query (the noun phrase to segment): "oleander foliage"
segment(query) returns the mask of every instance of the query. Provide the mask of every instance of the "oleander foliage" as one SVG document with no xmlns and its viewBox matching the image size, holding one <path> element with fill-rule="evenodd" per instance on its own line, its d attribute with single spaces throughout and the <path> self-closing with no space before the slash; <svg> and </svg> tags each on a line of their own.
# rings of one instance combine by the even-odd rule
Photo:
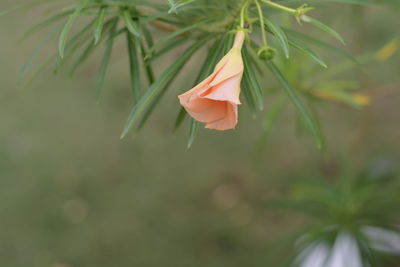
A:
<svg viewBox="0 0 400 267">
<path fill-rule="evenodd" d="M 290 104 L 296 107 L 298 122 L 310 130 L 320 148 L 324 147 L 324 137 L 315 106 L 326 101 L 343 103 L 355 108 L 361 108 L 369 103 L 369 97 L 356 92 L 360 87 L 356 80 L 341 78 L 341 74 L 357 66 L 379 59 L 374 52 L 367 55 L 353 56 L 344 50 L 345 41 L 337 31 L 313 17 L 313 10 L 317 7 L 322 9 L 326 3 L 370 5 L 381 4 L 385 1 L 363 0 L 335 0 L 309 1 L 285 0 L 281 1 L 259 0 L 176 0 L 156 1 L 122 0 L 33 0 L 0 13 L 4 15 L 16 10 L 28 10 L 37 6 L 44 6 L 48 12 L 45 19 L 32 27 L 22 36 L 23 40 L 45 28 L 48 33 L 21 69 L 19 79 L 20 84 L 28 83 L 33 77 L 50 68 L 56 73 L 64 70 L 73 76 L 97 49 L 103 52 L 95 85 L 99 101 L 102 95 L 104 84 L 116 42 L 122 41 L 127 43 L 126 57 L 129 61 L 131 81 L 132 111 L 123 130 L 122 137 L 126 136 L 133 129 L 137 131 L 143 128 L 149 118 L 187 62 L 201 50 L 207 49 L 207 55 L 192 83 L 197 83 L 212 71 L 216 63 L 231 46 L 234 31 L 239 27 L 245 27 L 249 33 L 243 53 L 245 70 L 242 88 L 242 94 L 247 106 L 255 116 L 264 111 L 265 117 L 261 139 L 263 144 L 279 114 Z M 175 50 L 180 51 L 181 55 L 170 63 L 169 67 L 157 76 L 153 68 L 159 59 Z M 189 147 L 193 143 L 199 124 L 191 119 L 189 125 Z M 329 63 L 321 56 L 320 52 L 334 54 L 344 61 Z M 178 129 L 185 120 L 186 112 L 181 108 L 175 121 L 174 130 Z M 312 35 L 313 27 L 332 37 L 329 42 Z M 49 44 L 58 39 L 58 49 L 52 54 L 47 53 Z M 35 62 L 42 52 L 49 55 L 40 66 Z M 388 4 L 398 7 L 398 2 L 388 0 Z M 273 100 L 268 106 L 264 103 L 265 99 Z"/>
</svg>

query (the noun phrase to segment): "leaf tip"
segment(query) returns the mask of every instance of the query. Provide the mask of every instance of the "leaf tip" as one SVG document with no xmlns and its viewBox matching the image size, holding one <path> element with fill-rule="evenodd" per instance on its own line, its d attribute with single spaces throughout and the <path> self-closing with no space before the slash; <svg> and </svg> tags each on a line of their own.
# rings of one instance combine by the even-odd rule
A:
<svg viewBox="0 0 400 267">
<path fill-rule="evenodd" d="M 126 135 L 127 134 L 125 130 L 124 130 L 120 136 L 120 140 L 124 139 Z"/>
<path fill-rule="evenodd" d="M 191 141 L 193 140 L 189 141 L 187 145 L 187 149 L 191 149 L 193 145 L 193 141 Z"/>
</svg>

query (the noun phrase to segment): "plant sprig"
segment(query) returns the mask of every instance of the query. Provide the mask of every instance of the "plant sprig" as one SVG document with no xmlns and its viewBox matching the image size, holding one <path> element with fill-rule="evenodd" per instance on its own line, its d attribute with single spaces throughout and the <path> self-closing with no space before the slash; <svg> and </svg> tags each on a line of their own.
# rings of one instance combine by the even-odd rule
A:
<svg viewBox="0 0 400 267">
<path fill-rule="evenodd" d="M 64 20 L 59 36 L 55 73 L 71 58 L 76 57 L 69 73 L 74 74 L 79 66 L 83 65 L 94 52 L 104 46 L 103 57 L 96 86 L 99 98 L 109 65 L 112 60 L 112 51 L 122 34 L 126 37 L 133 98 L 133 109 L 122 135 L 126 136 L 131 128 L 140 120 L 137 129 L 141 129 L 165 93 L 168 85 L 172 83 L 186 62 L 209 41 L 213 39 L 218 46 L 218 53 L 212 47 L 206 61 L 200 71 L 199 77 L 203 78 L 210 74 L 215 64 L 227 51 L 232 41 L 232 29 L 239 28 L 246 31 L 248 40 L 243 53 L 245 64 L 245 71 L 243 85 L 243 94 L 247 104 L 255 115 L 263 109 L 265 95 L 277 92 L 262 87 L 263 75 L 274 75 L 285 92 L 316 139 L 319 147 L 323 146 L 323 136 L 316 119 L 303 99 L 306 95 L 293 85 L 280 66 L 283 61 L 302 54 L 324 67 L 328 65 L 308 44 L 322 48 L 356 62 L 354 58 L 343 50 L 316 38 L 307 33 L 299 33 L 292 29 L 285 29 L 271 14 L 271 9 L 291 15 L 300 23 L 308 23 L 323 31 L 344 44 L 344 40 L 337 31 L 309 15 L 314 8 L 304 4 L 294 8 L 284 5 L 288 3 L 296 3 L 302 1 L 240 0 L 166 0 L 164 4 L 135 0 L 83 0 L 60 11 L 34 26 L 23 36 L 25 38 L 43 28 L 53 25 L 57 33 L 60 21 Z M 158 77 L 154 76 L 153 66 L 157 60 L 181 46 L 189 46 L 188 50 L 171 62 L 170 67 Z M 310 90 L 314 95 L 329 101 L 333 98 L 342 100 L 354 107 L 361 107 L 354 94 L 343 94 L 327 90 L 323 93 Z M 0 16 L 14 11 L 32 8 L 40 5 L 51 4 L 51 0 L 37 0 L 0 12 Z M 23 78 L 52 36 L 50 36 L 34 52 L 21 71 L 20 78 Z M 193 121 L 190 124 L 189 147 L 193 142 L 197 128 Z M 176 129 L 184 122 L 185 112 L 181 110 L 175 125 Z M 256 29 L 260 31 L 261 45 L 257 44 Z M 90 18 L 90 23 L 83 25 L 80 18 Z M 266 63 L 271 72 L 265 72 L 265 68 L 261 66 Z M 141 80 L 142 72 L 147 78 L 147 83 Z M 351 0 L 330 2 L 350 3 Z M 276 110 L 270 117 L 276 118 Z M 144 91 L 143 86 L 149 88 Z M 73 56 L 79 51 L 78 56 Z M 159 37 L 162 31 L 163 37 Z"/>
</svg>

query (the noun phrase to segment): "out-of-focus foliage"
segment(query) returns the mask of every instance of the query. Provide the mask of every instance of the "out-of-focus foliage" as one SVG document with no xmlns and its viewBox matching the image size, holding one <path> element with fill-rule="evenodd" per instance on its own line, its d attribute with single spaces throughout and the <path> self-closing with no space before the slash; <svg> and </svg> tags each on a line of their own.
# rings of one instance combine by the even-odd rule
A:
<svg viewBox="0 0 400 267">
<path fill-rule="evenodd" d="M 398 171 L 394 163 L 382 167 L 382 162 L 377 161 L 369 166 L 365 171 L 358 175 L 351 171 L 349 162 L 340 167 L 337 176 L 329 177 L 330 181 L 325 177 L 310 174 L 301 178 L 302 182 L 291 187 L 288 194 L 281 200 L 276 203 L 280 210 L 288 210 L 310 217 L 311 225 L 306 229 L 302 229 L 300 235 L 285 244 L 295 244 L 295 249 L 301 252 L 294 258 L 295 265 L 305 267 L 310 266 L 314 267 L 335 266 L 333 262 L 343 262 L 355 267 L 370 266 L 384 266 L 385 261 L 398 262 L 400 254 L 400 212 L 398 208 L 400 204 L 400 180 Z"/>
</svg>

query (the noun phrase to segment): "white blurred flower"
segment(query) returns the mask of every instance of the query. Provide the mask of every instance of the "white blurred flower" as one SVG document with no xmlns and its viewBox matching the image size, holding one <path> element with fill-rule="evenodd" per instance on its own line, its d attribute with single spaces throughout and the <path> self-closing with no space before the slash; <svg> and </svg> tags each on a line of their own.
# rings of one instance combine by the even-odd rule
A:
<svg viewBox="0 0 400 267">
<path fill-rule="evenodd" d="M 371 246 L 375 249 L 384 252 L 396 254 L 400 254 L 400 234 L 394 231 L 392 231 L 376 227 L 367 226 L 363 228 L 363 233 L 367 236 L 371 243 Z"/>
<path fill-rule="evenodd" d="M 348 233 L 343 232 L 338 235 L 332 248 L 330 250 L 328 245 L 323 242 L 318 243 L 310 246 L 303 251 L 296 260 L 296 266 L 305 267 L 363 267 L 362 260 L 360 254 L 359 248 L 356 240 Z"/>
<path fill-rule="evenodd" d="M 357 241 L 348 233 L 342 232 L 338 236 L 333 247 L 330 258 L 325 267 L 347 267 L 349 266 L 354 267 L 361 267 L 363 266 Z"/>
<path fill-rule="evenodd" d="M 317 243 L 311 245 L 302 251 L 296 260 L 296 266 L 305 267 L 316 267 L 325 266 L 325 263 L 329 255 L 329 250 L 328 246 L 324 243 Z"/>
</svg>

